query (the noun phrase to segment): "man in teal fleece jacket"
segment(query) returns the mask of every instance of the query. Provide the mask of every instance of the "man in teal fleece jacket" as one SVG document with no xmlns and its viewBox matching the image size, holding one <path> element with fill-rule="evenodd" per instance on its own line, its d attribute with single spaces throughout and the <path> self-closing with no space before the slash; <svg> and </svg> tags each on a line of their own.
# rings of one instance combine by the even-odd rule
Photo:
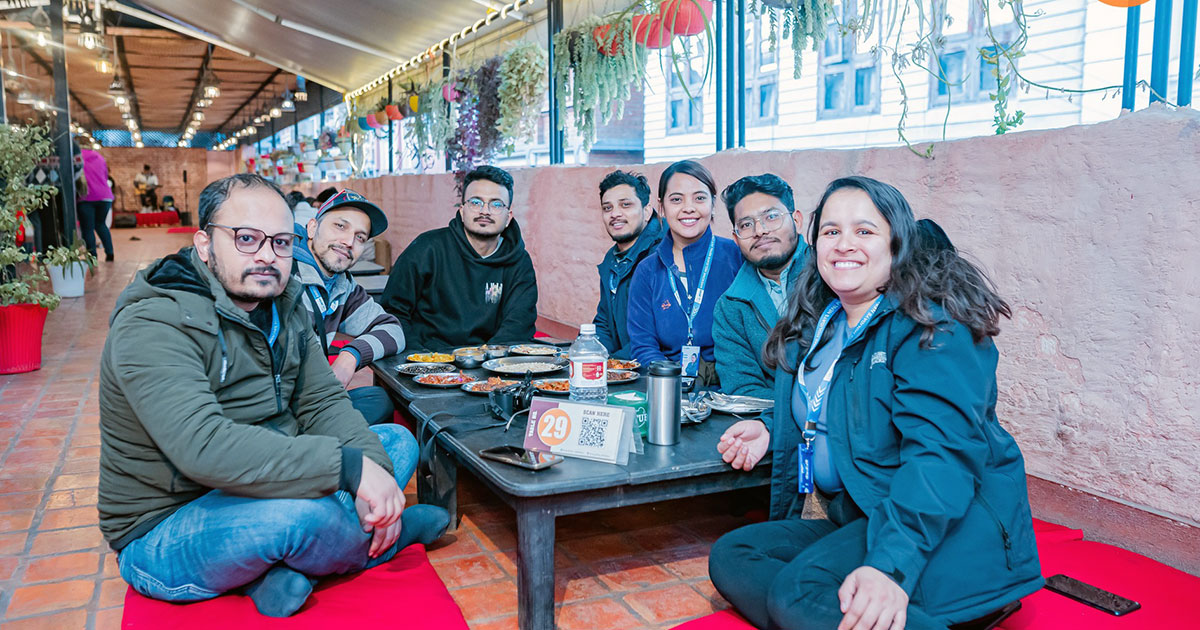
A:
<svg viewBox="0 0 1200 630">
<path fill-rule="evenodd" d="M 734 227 L 734 236 L 745 260 L 733 283 L 715 304 L 713 332 L 716 366 L 723 392 L 772 399 L 774 375 L 763 364 L 761 352 L 771 330 L 787 307 L 788 288 L 794 286 L 808 251 L 800 236 L 803 214 L 795 209 L 792 189 L 784 180 L 773 174 L 742 177 L 723 191 L 722 198 Z"/>
</svg>

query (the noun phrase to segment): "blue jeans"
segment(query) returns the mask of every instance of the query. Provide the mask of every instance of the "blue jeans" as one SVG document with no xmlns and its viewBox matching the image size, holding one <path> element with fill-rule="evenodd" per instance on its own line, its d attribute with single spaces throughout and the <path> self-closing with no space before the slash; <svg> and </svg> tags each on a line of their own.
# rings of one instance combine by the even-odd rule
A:
<svg viewBox="0 0 1200 630">
<path fill-rule="evenodd" d="M 354 572 L 386 562 L 399 551 L 395 546 L 375 559 L 367 557 L 372 534 L 363 531 L 351 495 L 343 490 L 319 499 L 266 499 L 237 496 L 215 489 L 183 507 L 121 550 L 118 561 L 121 577 L 140 594 L 160 600 L 182 602 L 209 599 L 249 583 L 280 562 L 310 577 Z M 389 424 L 372 427 L 392 462 L 397 483 L 403 490 L 414 471 L 418 456 L 417 441 L 403 426 Z"/>
</svg>

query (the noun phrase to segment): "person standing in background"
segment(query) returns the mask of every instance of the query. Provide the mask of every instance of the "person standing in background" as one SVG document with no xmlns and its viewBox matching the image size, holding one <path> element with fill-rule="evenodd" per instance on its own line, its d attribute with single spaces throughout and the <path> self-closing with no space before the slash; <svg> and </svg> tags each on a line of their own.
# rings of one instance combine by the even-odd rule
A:
<svg viewBox="0 0 1200 630">
<path fill-rule="evenodd" d="M 114 261 L 114 249 L 111 234 L 106 222 L 106 217 L 111 210 L 114 197 L 109 183 L 110 179 L 106 162 L 102 155 L 90 149 L 82 149 L 81 154 L 83 161 L 83 173 L 86 183 L 86 189 L 79 198 L 78 211 L 78 219 L 86 248 L 93 256 L 97 254 L 96 234 L 99 234 L 101 243 L 105 249 L 105 261 Z"/>
</svg>

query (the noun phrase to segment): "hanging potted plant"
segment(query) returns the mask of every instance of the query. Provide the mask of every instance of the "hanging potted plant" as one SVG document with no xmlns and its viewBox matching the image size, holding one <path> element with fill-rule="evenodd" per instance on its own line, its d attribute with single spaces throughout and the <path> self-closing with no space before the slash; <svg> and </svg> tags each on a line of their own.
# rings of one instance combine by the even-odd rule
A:
<svg viewBox="0 0 1200 630">
<path fill-rule="evenodd" d="M 649 49 L 658 49 L 665 48 L 670 45 L 673 38 L 673 34 L 660 14 L 635 15 L 632 19 L 632 25 L 635 41 Z"/>
<path fill-rule="evenodd" d="M 515 141 L 532 136 L 540 112 L 542 100 L 547 89 L 547 71 L 548 55 L 542 47 L 529 41 L 518 45 L 506 55 L 500 66 L 500 83 L 498 95 L 500 117 L 497 123 L 498 131 L 504 139 L 506 151 L 512 152 Z"/>
<path fill-rule="evenodd" d="M 667 0 L 660 5 L 660 13 L 662 17 L 662 23 L 676 35 L 683 36 L 693 36 L 704 32 L 711 19 L 714 7 L 714 3 L 710 0 Z"/>
<path fill-rule="evenodd" d="M 554 37 L 554 49 L 567 52 L 555 56 L 553 72 L 559 85 L 564 86 L 558 93 L 558 106 L 563 111 L 571 108 L 574 125 L 585 148 L 591 146 L 595 139 L 597 124 L 603 124 L 623 115 L 624 105 L 644 79 L 648 54 L 645 46 L 619 44 L 611 50 L 606 46 L 608 42 L 634 42 L 630 9 L 609 16 L 588 18 L 559 32 Z M 597 30 L 605 26 L 606 47 L 603 54 L 596 39 Z M 565 117 L 561 117 L 560 126 L 565 125 Z"/>
<path fill-rule="evenodd" d="M 42 332 L 47 313 L 59 304 L 60 297 L 39 291 L 39 284 L 48 280 L 43 268 L 32 263 L 29 255 L 16 241 L 21 223 L 17 213 L 27 215 L 44 207 L 55 189 L 52 185 L 30 184 L 25 178 L 40 160 L 50 154 L 51 144 L 43 128 L 0 125 L 0 173 L 0 265 L 0 374 L 20 373 L 40 369 Z"/>
<path fill-rule="evenodd" d="M 80 243 L 74 243 L 69 246 L 55 246 L 49 247 L 44 255 L 40 257 L 40 262 L 47 266 L 54 293 L 61 297 L 73 298 L 84 296 L 85 272 L 94 272 L 97 261 L 96 257 L 90 253 Z"/>
</svg>

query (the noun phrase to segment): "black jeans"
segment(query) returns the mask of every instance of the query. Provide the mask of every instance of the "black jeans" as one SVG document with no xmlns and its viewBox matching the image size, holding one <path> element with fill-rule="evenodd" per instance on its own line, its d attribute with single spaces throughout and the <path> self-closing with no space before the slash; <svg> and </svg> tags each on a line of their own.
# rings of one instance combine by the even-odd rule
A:
<svg viewBox="0 0 1200 630">
<path fill-rule="evenodd" d="M 347 391 L 353 407 L 363 415 L 369 425 L 375 425 L 393 422 L 394 406 L 384 388 L 376 386 L 363 386 Z"/>
<path fill-rule="evenodd" d="M 91 254 L 95 255 L 97 251 L 96 234 L 100 235 L 100 240 L 108 257 L 114 254 L 113 244 L 110 231 L 106 224 L 105 220 L 112 206 L 112 201 L 81 201 L 77 203 L 78 217 L 83 238 L 87 249 Z"/>
<path fill-rule="evenodd" d="M 837 592 L 847 575 L 861 566 L 866 555 L 867 520 L 844 492 L 829 507 L 830 520 L 807 520 L 793 519 L 758 523 L 740 528 L 722 536 L 712 547 L 709 568 L 712 581 L 720 593 L 757 628 L 788 630 L 834 630 L 843 618 Z M 946 630 L 947 626 L 938 622 L 921 610 L 921 602 L 914 598 L 909 601 L 906 626 L 907 630 Z"/>
</svg>

